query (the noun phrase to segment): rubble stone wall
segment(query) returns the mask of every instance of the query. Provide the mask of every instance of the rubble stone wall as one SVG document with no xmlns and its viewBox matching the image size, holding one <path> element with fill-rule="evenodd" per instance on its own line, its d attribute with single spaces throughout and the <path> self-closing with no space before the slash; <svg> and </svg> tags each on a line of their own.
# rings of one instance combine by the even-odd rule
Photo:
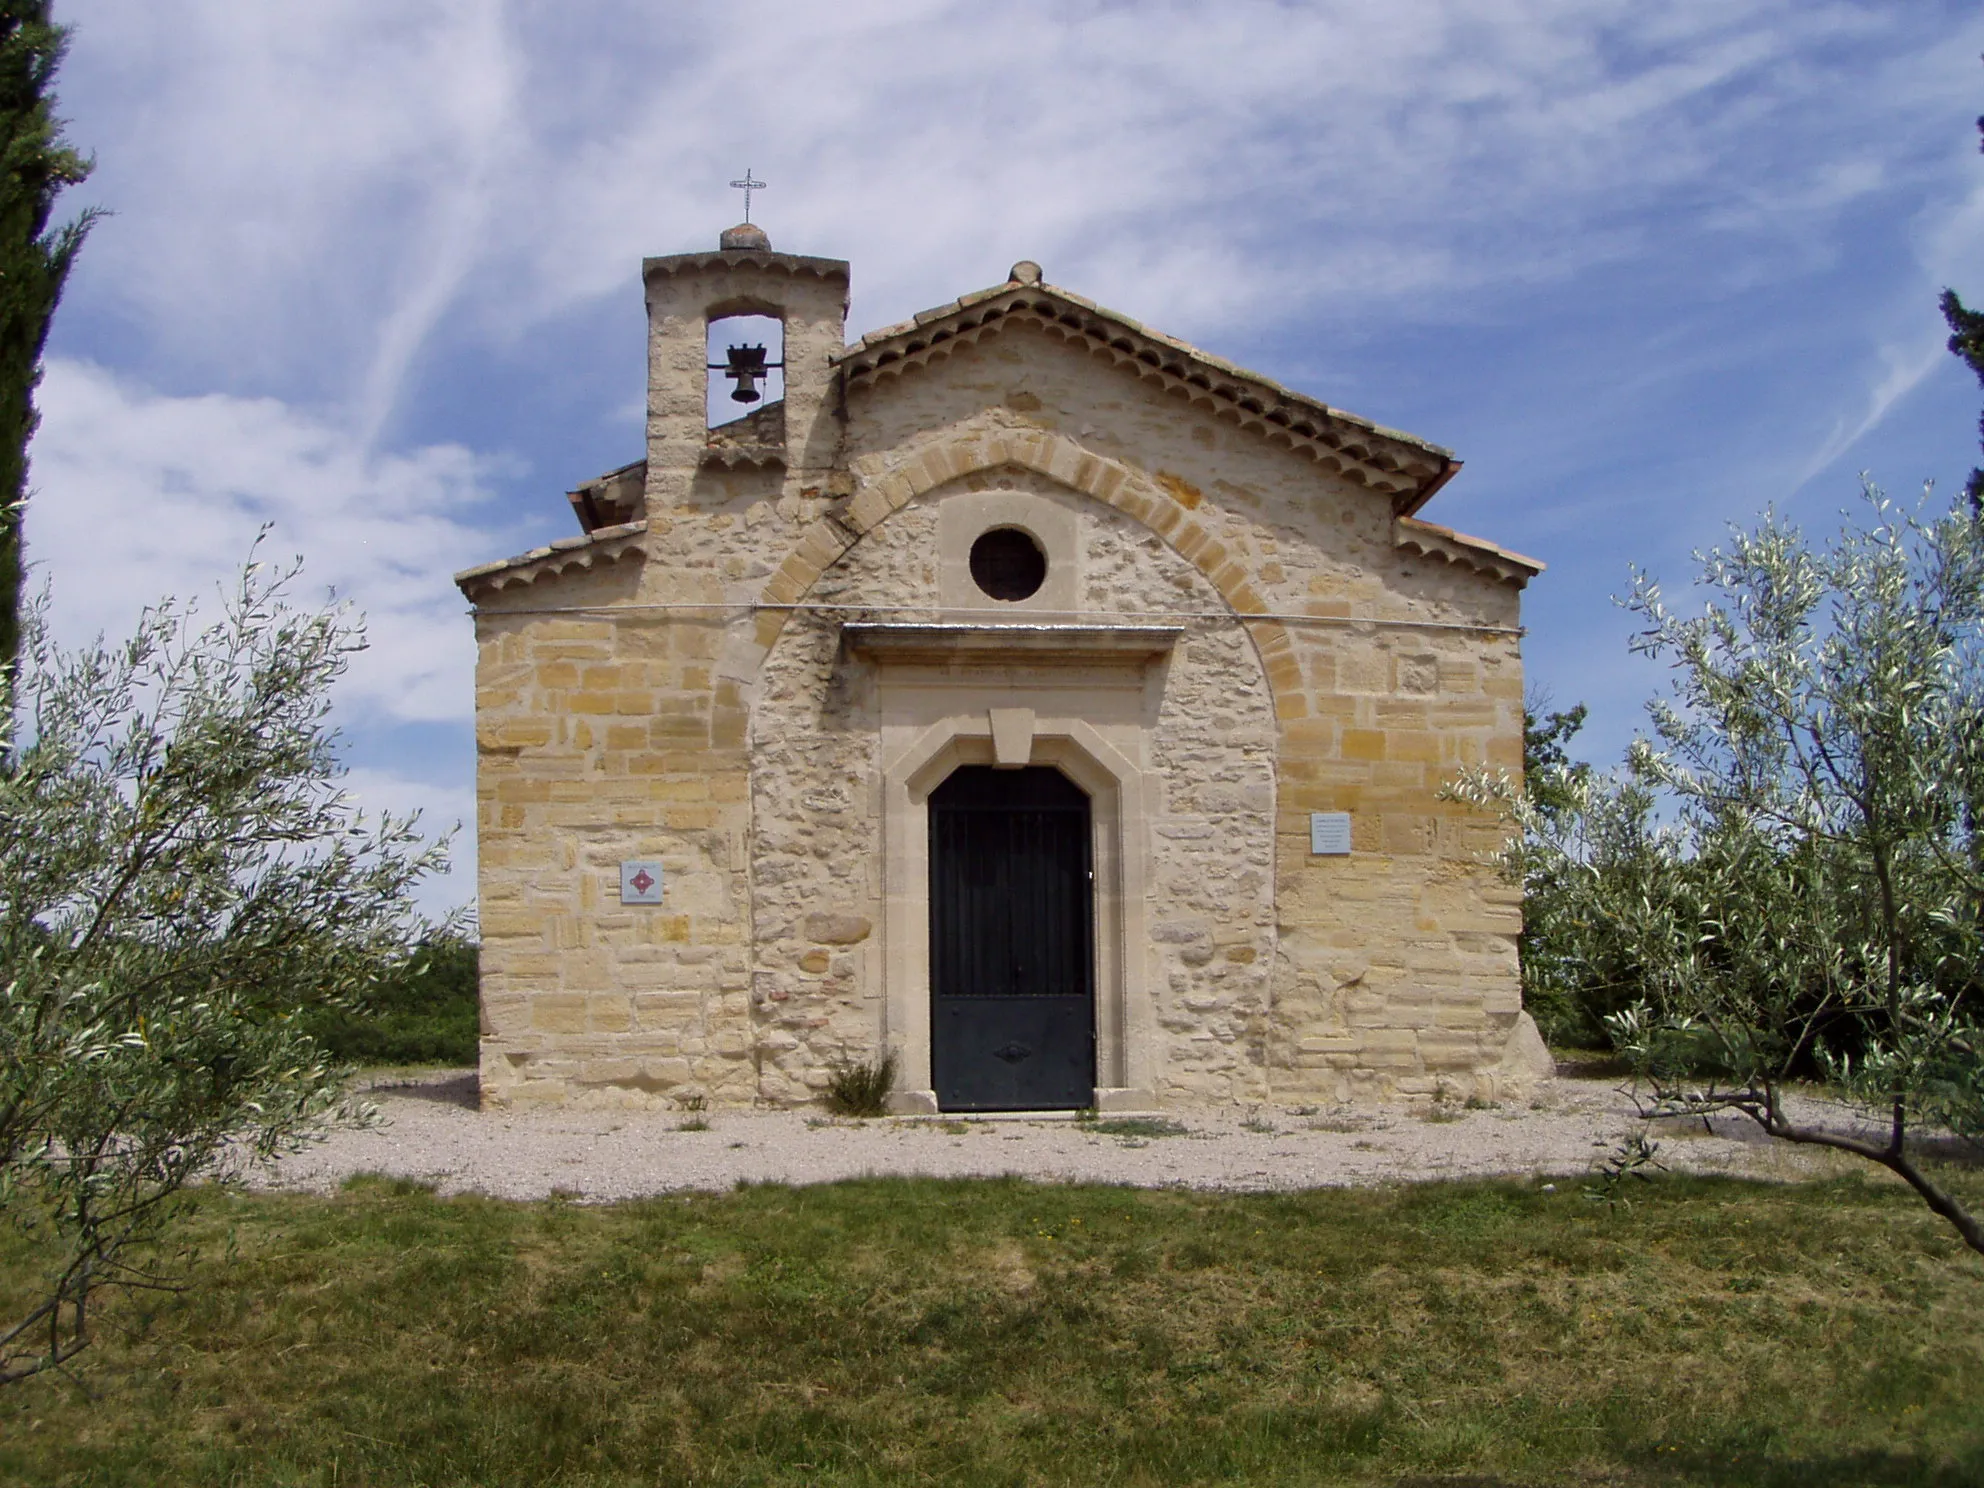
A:
<svg viewBox="0 0 1984 1488">
<path fill-rule="evenodd" d="M 1273 866 L 1274 720 L 1266 680 L 1251 641 L 1206 580 L 1141 523 L 1031 472 L 1008 467 L 951 482 L 896 512 L 849 548 L 809 592 L 813 602 L 847 608 L 794 614 L 762 667 L 752 730 L 752 877 L 756 909 L 755 972 L 763 1093 L 770 1100 L 804 1099 L 821 1087 L 831 1058 L 870 1055 L 883 1035 L 881 760 L 876 664 L 847 654 L 838 642 L 841 623 L 869 619 L 938 618 L 938 532 L 943 501 L 976 492 L 1019 489 L 1068 510 L 1079 552 L 1048 556 L 1081 569 L 1077 621 L 1135 611 L 1154 621 L 1175 617 L 1186 634 L 1146 684 L 1151 700 L 1135 749 L 1154 789 L 1148 825 L 1150 939 L 1141 971 L 1156 1029 L 1155 1080 L 1161 1098 L 1179 1102 L 1265 1100 L 1269 977 L 1274 958 Z M 979 702 L 976 711 L 1010 700 L 1002 693 Z M 1024 698 L 1029 680 L 1022 672 L 1011 680 Z"/>
</svg>

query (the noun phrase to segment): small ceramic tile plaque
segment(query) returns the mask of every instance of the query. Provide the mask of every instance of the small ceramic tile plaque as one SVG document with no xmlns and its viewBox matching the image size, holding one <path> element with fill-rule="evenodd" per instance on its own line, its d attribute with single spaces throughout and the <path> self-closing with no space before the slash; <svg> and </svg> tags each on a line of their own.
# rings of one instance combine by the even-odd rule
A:
<svg viewBox="0 0 1984 1488">
<path fill-rule="evenodd" d="M 659 860 L 623 860 L 620 866 L 620 899 L 622 904 L 643 905 L 660 905 L 663 901 L 663 868 Z"/>
<path fill-rule="evenodd" d="M 1349 855 L 1351 851 L 1351 815 L 1345 812 L 1311 812 L 1311 855 Z"/>
</svg>

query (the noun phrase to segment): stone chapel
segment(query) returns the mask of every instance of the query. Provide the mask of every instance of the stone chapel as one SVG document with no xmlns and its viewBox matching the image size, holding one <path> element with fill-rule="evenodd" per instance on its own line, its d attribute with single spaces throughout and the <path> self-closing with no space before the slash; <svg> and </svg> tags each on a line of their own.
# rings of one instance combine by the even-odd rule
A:
<svg viewBox="0 0 1984 1488">
<path fill-rule="evenodd" d="M 482 1098 L 490 1105 L 790 1105 L 818 1099 L 835 1065 L 896 1054 L 899 1112 L 1083 1109 L 1130 1111 L 1406 1097 L 1511 1098 L 1550 1070 L 1519 999 L 1519 893 L 1485 865 L 1501 828 L 1438 794 L 1462 766 L 1521 768 L 1520 594 L 1541 564 L 1417 515 L 1461 466 L 1449 451 L 1285 388 L 1053 285 L 1028 261 L 1000 283 L 847 343 L 848 263 L 780 252 L 749 224 L 722 233 L 719 248 L 645 260 L 649 368 L 645 457 L 570 492 L 578 534 L 456 576 L 476 625 Z"/>
</svg>

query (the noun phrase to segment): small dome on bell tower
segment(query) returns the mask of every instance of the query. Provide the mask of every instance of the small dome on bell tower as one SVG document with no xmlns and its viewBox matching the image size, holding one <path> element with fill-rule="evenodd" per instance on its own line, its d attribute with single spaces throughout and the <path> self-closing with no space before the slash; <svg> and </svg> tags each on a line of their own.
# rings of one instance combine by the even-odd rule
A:
<svg viewBox="0 0 1984 1488">
<path fill-rule="evenodd" d="M 761 227 L 746 221 L 723 231 L 720 237 L 720 249 L 727 251 L 770 251 L 771 245 L 768 236 Z"/>
</svg>

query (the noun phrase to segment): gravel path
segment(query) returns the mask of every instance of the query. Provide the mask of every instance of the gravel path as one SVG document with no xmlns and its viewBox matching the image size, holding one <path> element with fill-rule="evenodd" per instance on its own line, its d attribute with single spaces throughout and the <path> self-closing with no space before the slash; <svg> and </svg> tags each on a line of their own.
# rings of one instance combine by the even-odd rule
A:
<svg viewBox="0 0 1984 1488">
<path fill-rule="evenodd" d="M 373 1129 L 343 1131 L 257 1175 L 256 1187 L 323 1192 L 361 1171 L 434 1182 L 442 1193 L 470 1191 L 519 1200 L 561 1194 L 603 1202 L 676 1190 L 724 1190 L 740 1182 L 810 1183 L 881 1174 L 942 1177 L 1015 1175 L 1039 1180 L 1262 1191 L 1493 1175 L 1580 1177 L 1641 1123 L 1616 1081 L 1559 1078 L 1528 1107 L 1430 1112 L 1424 1106 L 1328 1109 L 1264 1107 L 1250 1114 L 1187 1114 L 1162 1123 L 1025 1116 L 954 1120 L 923 1118 L 832 1121 L 802 1112 L 712 1113 L 705 1130 L 684 1130 L 682 1114 L 479 1112 L 472 1071 L 439 1071 L 372 1087 L 381 1120 Z M 1790 1179 L 1829 1171 L 1843 1159 L 1764 1140 L 1727 1117 L 1710 1134 L 1697 1122 L 1656 1132 L 1660 1161 L 1670 1169 Z"/>
</svg>

